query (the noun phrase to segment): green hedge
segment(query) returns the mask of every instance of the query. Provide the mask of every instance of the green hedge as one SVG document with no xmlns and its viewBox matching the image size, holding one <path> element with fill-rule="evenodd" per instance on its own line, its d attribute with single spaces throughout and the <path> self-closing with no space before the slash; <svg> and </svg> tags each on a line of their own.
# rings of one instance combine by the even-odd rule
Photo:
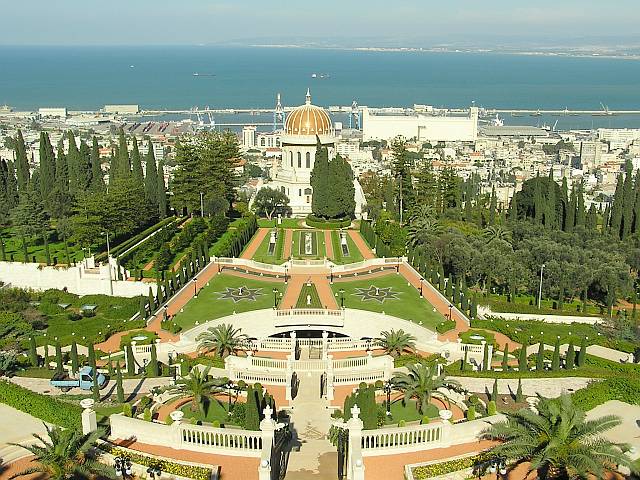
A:
<svg viewBox="0 0 640 480">
<path fill-rule="evenodd" d="M 0 382 L 0 402 L 38 418 L 46 422 L 70 429 L 80 428 L 82 408 L 76 405 L 70 404 L 51 397 L 36 393 L 4 380 Z"/>
<path fill-rule="evenodd" d="M 309 227 L 321 229 L 337 229 L 346 228 L 351 225 L 351 219 L 347 218 L 343 219 L 330 220 L 326 220 L 312 215 L 309 215 L 306 220 L 306 223 Z"/>
<path fill-rule="evenodd" d="M 165 460 L 159 461 L 155 457 L 142 454 L 130 449 L 125 449 L 109 444 L 103 444 L 98 448 L 114 456 L 121 456 L 129 458 L 131 462 L 146 467 L 160 463 L 163 473 L 180 476 L 197 480 L 208 480 L 212 478 L 213 473 L 212 469 L 199 466 L 195 466 L 177 463 Z"/>
<path fill-rule="evenodd" d="M 169 217 L 149 227 L 141 232 L 119 244 L 110 250 L 111 257 L 116 257 L 127 249 L 139 242 L 155 231 L 176 220 L 176 217 Z M 107 254 L 106 251 L 96 256 L 96 261 L 105 261 Z"/>
<path fill-rule="evenodd" d="M 479 454 L 457 459 L 429 465 L 415 467 L 412 472 L 415 479 L 418 480 L 423 480 L 474 467 L 479 462 L 483 462 L 492 458 L 491 454 L 487 451 L 486 451 Z"/>
<path fill-rule="evenodd" d="M 585 411 L 587 411 L 610 400 L 618 400 L 630 404 L 640 405 L 640 379 L 631 377 L 618 377 L 590 383 L 587 387 L 576 391 L 572 396 L 574 404 Z"/>
<path fill-rule="evenodd" d="M 443 334 L 454 329 L 456 325 L 455 321 L 451 320 L 445 320 L 436 325 L 436 329 L 438 333 Z"/>
</svg>

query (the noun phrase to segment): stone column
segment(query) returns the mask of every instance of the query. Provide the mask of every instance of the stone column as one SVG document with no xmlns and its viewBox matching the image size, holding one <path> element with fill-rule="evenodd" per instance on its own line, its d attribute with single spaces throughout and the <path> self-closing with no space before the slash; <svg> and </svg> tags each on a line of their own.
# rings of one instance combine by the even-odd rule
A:
<svg viewBox="0 0 640 480">
<path fill-rule="evenodd" d="M 329 335 L 327 331 L 323 331 L 322 334 L 322 358 L 325 359 L 327 358 L 328 350 L 328 335 Z"/>
<path fill-rule="evenodd" d="M 260 463 L 258 467 L 258 480 L 271 480 L 271 461 L 272 449 L 274 441 L 275 432 L 277 425 L 271 416 L 273 412 L 270 406 L 267 405 L 263 410 L 264 418 L 260 423 L 260 429 L 262 433 L 262 447 Z"/>
<path fill-rule="evenodd" d="M 349 449 L 347 463 L 347 478 L 350 480 L 365 480 L 365 470 L 362 453 L 362 437 L 363 423 L 359 416 L 360 411 L 359 406 L 355 405 L 351 408 L 352 418 L 347 422 L 347 426 L 349 433 Z"/>
<path fill-rule="evenodd" d="M 291 356 L 292 360 L 295 359 L 296 351 L 296 344 L 297 346 L 296 337 L 296 332 L 294 331 L 290 333 L 291 345 Z"/>
<path fill-rule="evenodd" d="M 286 391 L 285 398 L 290 401 L 293 400 L 292 395 L 292 384 L 293 374 L 292 355 L 287 355 L 286 374 L 285 372 L 286 382 Z"/>
<path fill-rule="evenodd" d="M 97 430 L 97 423 L 96 412 L 93 410 L 94 400 L 89 398 L 85 398 L 80 403 L 81 407 L 84 409 L 81 415 L 82 429 L 83 435 L 86 435 L 92 432 Z"/>
<path fill-rule="evenodd" d="M 331 402 L 334 398 L 334 380 L 333 359 L 333 355 L 327 355 L 326 386 L 326 399 Z"/>
</svg>

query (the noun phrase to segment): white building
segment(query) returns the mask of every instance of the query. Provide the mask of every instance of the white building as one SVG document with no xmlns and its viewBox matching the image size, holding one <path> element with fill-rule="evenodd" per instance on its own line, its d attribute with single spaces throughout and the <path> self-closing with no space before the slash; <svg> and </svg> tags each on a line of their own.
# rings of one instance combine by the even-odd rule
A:
<svg viewBox="0 0 640 480">
<path fill-rule="evenodd" d="M 308 91 L 305 104 L 295 109 L 288 115 L 285 126 L 285 131 L 280 137 L 282 156 L 280 163 L 273 168 L 273 181 L 265 186 L 279 189 L 289 197 L 293 216 L 304 216 L 311 213 L 311 207 L 313 191 L 310 182 L 310 178 L 314 165 L 318 140 L 322 146 L 327 147 L 330 161 L 336 154 L 335 145 L 337 140 L 329 116 L 322 108 L 312 105 L 310 93 Z M 365 201 L 363 192 L 358 182 L 354 179 L 354 184 L 356 191 L 356 215 L 360 215 Z"/>
<path fill-rule="evenodd" d="M 245 150 L 249 150 L 256 147 L 256 130 L 257 130 L 256 126 L 244 126 L 242 132 L 242 145 Z"/>
<path fill-rule="evenodd" d="M 67 109 L 64 107 L 43 107 L 38 109 L 39 117 L 46 118 L 67 118 Z"/>
<path fill-rule="evenodd" d="M 138 114 L 140 111 L 139 105 L 135 104 L 122 104 L 120 105 L 105 105 L 104 110 L 105 113 L 118 114 Z"/>
<path fill-rule="evenodd" d="M 478 136 L 478 107 L 471 107 L 469 115 L 461 116 L 441 116 L 427 115 L 418 113 L 409 115 L 399 114 L 392 115 L 380 114 L 372 114 L 366 106 L 362 111 L 363 141 L 376 140 L 388 140 L 400 136 L 409 139 L 416 139 L 421 142 L 434 142 L 475 141 Z"/>
</svg>

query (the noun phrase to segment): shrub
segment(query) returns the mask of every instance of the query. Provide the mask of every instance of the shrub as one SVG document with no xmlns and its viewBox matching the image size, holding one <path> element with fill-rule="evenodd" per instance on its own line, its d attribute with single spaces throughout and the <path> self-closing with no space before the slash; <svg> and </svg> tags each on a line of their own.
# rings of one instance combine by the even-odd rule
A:
<svg viewBox="0 0 640 480">
<path fill-rule="evenodd" d="M 487 414 L 490 416 L 492 416 L 496 414 L 497 410 L 496 406 L 496 402 L 493 400 L 492 400 L 488 402 L 487 407 Z"/>
<path fill-rule="evenodd" d="M 218 420 L 213 420 L 212 423 L 212 427 L 216 428 L 220 428 L 220 421 Z"/>
<path fill-rule="evenodd" d="M 232 410 L 231 421 L 236 425 L 240 426 L 244 428 L 245 423 L 246 409 L 244 403 L 237 402 L 233 405 Z"/>
<path fill-rule="evenodd" d="M 351 218 L 337 219 L 333 219 L 327 220 L 317 217 L 313 215 L 309 215 L 306 220 L 306 224 L 310 227 L 314 228 L 329 229 L 339 229 L 349 227 L 351 224 Z"/>
<path fill-rule="evenodd" d="M 341 419 L 343 416 L 342 410 L 338 409 L 337 409 L 333 411 L 331 415 L 331 418 L 337 419 Z"/>
<path fill-rule="evenodd" d="M 165 424 L 170 425 L 171 425 L 175 422 L 174 421 L 171 417 L 171 415 L 167 415 L 165 419 Z"/>
<path fill-rule="evenodd" d="M 472 421 L 470 420 L 475 420 L 476 416 L 476 409 L 473 405 L 469 407 L 466 413 L 466 416 L 467 420 Z"/>
<path fill-rule="evenodd" d="M 123 415 L 127 417 L 132 417 L 133 415 L 133 411 L 132 407 L 130 403 L 124 403 L 123 406 Z"/>
<path fill-rule="evenodd" d="M 445 320 L 436 325 L 436 329 L 438 333 L 443 334 L 454 329 L 456 325 L 454 320 Z"/>
<path fill-rule="evenodd" d="M 412 470 L 413 476 L 417 480 L 424 480 L 473 467 L 475 465 L 480 462 L 485 462 L 492 458 L 490 452 L 484 452 L 477 455 L 472 455 L 467 457 L 417 467 Z"/>
<path fill-rule="evenodd" d="M 9 406 L 27 413 L 48 423 L 54 424 L 64 428 L 75 429 L 80 428 L 82 408 L 78 406 L 44 395 L 39 394 L 4 380 L 0 382 L 0 402 Z"/>
<path fill-rule="evenodd" d="M 150 422 L 152 419 L 152 415 L 151 411 L 149 407 L 146 407 L 144 410 L 143 416 L 143 420 L 146 421 Z"/>
<path fill-rule="evenodd" d="M 637 394 L 640 392 L 640 378 L 626 376 L 621 377 L 606 379 L 602 381 L 595 381 L 591 383 L 586 387 L 575 392 L 572 396 L 574 404 L 583 410 L 587 411 L 610 400 L 617 400 L 631 404 L 640 405 L 640 395 Z"/>
<path fill-rule="evenodd" d="M 421 424 L 425 425 L 430 423 L 430 418 L 427 416 L 423 416 L 420 422 Z"/>
<path fill-rule="evenodd" d="M 398 423 L 398 427 L 402 427 L 406 426 L 406 421 L 404 420 L 400 420 Z"/>
</svg>

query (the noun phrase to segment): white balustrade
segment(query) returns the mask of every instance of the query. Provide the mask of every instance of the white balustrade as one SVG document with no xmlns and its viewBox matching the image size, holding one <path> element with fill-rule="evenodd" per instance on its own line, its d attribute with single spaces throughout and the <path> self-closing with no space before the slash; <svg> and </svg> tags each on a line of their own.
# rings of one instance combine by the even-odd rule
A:
<svg viewBox="0 0 640 480">
<path fill-rule="evenodd" d="M 373 430 L 362 430 L 362 445 L 363 456 L 382 455 L 400 453 L 398 450 L 404 452 L 439 448 L 446 445 L 446 428 L 450 428 L 450 423 L 447 427 L 441 422 L 431 424 L 406 427 L 388 428 Z"/>
</svg>

